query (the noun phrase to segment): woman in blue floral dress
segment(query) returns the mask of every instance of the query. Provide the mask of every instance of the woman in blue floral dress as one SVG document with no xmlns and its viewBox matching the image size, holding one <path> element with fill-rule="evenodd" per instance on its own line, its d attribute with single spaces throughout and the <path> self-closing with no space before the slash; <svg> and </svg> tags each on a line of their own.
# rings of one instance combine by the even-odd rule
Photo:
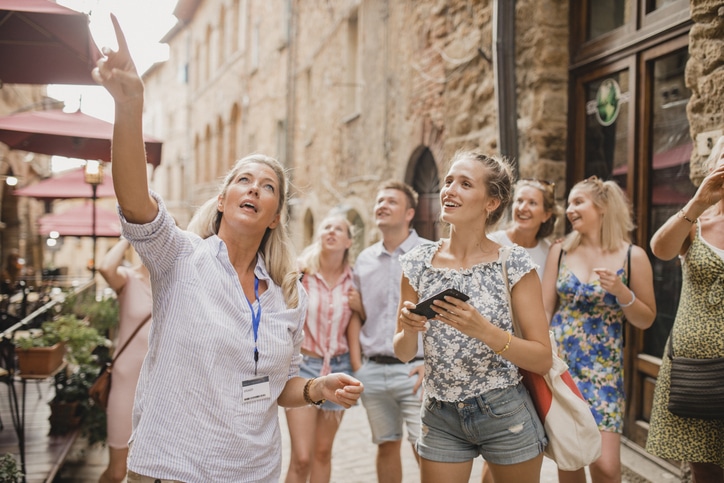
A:
<svg viewBox="0 0 724 483">
<path fill-rule="evenodd" d="M 620 443 L 624 411 L 623 356 L 623 325 L 625 319 L 641 330 L 650 327 L 656 315 L 651 264 L 644 250 L 632 244 L 629 233 L 633 228 L 630 207 L 622 190 L 614 181 L 605 181 L 592 177 L 576 184 L 570 191 L 566 213 L 573 230 L 562 243 L 557 243 L 551 248 L 544 273 L 543 288 L 544 301 L 561 357 L 568 363 L 571 374 L 584 397 L 588 401 L 602 435 L 602 456 L 589 467 L 593 483 L 621 482 Z M 586 483 L 584 468 L 573 472 L 559 470 L 559 483 Z"/>
<path fill-rule="evenodd" d="M 488 228 L 495 225 L 506 209 L 511 197 L 511 175 L 509 166 L 497 158 L 470 152 L 459 152 L 453 157 L 440 194 L 442 220 L 450 224 L 450 237 L 435 244 L 421 245 L 400 258 L 402 268 L 401 299 L 397 330 L 394 340 L 395 354 L 403 361 L 411 360 L 417 354 L 418 334 L 423 331 L 425 371 L 421 434 L 416 446 L 419 456 L 422 482 L 468 482 L 474 458 L 482 454 L 496 481 L 538 482 L 546 440 L 544 430 L 519 374 L 518 367 L 544 374 L 552 365 L 550 343 L 543 307 L 540 281 L 532 260 L 524 248 L 503 249 L 486 236 Z M 447 288 L 455 288 L 469 296 L 469 303 L 449 296 L 433 305 L 436 316 L 430 320 L 411 312 L 416 303 Z M 513 336 L 511 305 L 522 330 L 523 338 Z M 502 263 L 506 263 L 507 287 L 503 273 Z"/>
</svg>

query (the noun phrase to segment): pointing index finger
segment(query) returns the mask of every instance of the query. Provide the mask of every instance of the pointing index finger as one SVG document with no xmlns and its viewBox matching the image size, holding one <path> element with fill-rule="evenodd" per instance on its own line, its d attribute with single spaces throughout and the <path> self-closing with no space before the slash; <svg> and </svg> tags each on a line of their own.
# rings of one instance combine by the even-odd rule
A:
<svg viewBox="0 0 724 483">
<path fill-rule="evenodd" d="M 130 55 L 130 51 L 124 34 L 121 28 L 117 18 L 114 13 L 110 13 L 111 19 L 114 29 L 117 40 L 119 52 L 126 55 Z"/>
</svg>

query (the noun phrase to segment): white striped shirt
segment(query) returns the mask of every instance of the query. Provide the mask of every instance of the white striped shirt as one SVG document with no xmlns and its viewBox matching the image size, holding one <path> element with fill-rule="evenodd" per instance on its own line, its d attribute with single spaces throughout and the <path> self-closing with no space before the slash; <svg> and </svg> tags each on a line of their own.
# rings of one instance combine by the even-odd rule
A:
<svg viewBox="0 0 724 483">
<path fill-rule="evenodd" d="M 323 357 L 324 361 L 321 375 L 327 375 L 330 371 L 330 358 L 350 352 L 346 332 L 352 312 L 349 306 L 348 291 L 354 288 L 351 267 L 346 267 L 343 274 L 334 286 L 329 287 L 323 277 L 319 274 L 305 274 L 301 280 L 308 295 L 308 307 L 305 325 L 305 336 L 302 348 L 307 351 Z"/>
<path fill-rule="evenodd" d="M 250 310 L 236 272 L 229 259 L 225 243 L 215 236 L 204 239 L 177 228 L 160 198 L 152 193 L 159 205 L 159 215 L 152 222 L 142 225 L 129 224 L 121 215 L 123 234 L 132 244 L 151 273 L 154 304 L 148 354 L 142 368 L 134 404 L 133 431 L 129 445 L 128 469 L 143 475 L 187 482 L 277 482 L 281 471 L 281 444 L 277 400 L 288 379 L 298 375 L 307 297 L 299 284 L 300 304 L 294 309 L 287 309 L 281 289 L 270 279 L 262 259 L 258 258 L 255 275 L 269 286 L 253 309 L 262 308 L 258 337 L 258 376 L 269 376 L 272 398 L 242 403 L 242 381 L 255 378 L 254 341 Z"/>
</svg>

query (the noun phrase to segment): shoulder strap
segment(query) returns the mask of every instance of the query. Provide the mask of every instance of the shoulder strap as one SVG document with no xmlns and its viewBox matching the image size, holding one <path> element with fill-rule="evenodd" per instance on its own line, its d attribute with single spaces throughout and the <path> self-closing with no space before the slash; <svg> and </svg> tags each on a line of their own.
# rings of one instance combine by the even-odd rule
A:
<svg viewBox="0 0 724 483">
<path fill-rule="evenodd" d="M 564 251 L 561 245 L 561 248 L 559 252 L 558 263 L 557 262 L 558 272 L 560 272 L 560 269 L 562 258 Z"/>
<path fill-rule="evenodd" d="M 149 321 L 152 316 L 152 313 L 149 313 L 147 317 L 140 323 L 129 338 L 114 356 L 111 362 L 111 366 L 115 361 L 121 354 L 143 326 Z"/>
<path fill-rule="evenodd" d="M 503 246 L 501 249 L 500 259 L 502 267 L 502 273 L 505 293 L 508 304 L 508 308 L 512 321 L 514 333 L 517 337 L 522 337 L 520 328 L 513 314 L 512 303 L 507 272 L 507 260 L 511 250 L 511 246 Z"/>
<path fill-rule="evenodd" d="M 630 287 L 631 273 L 631 258 L 632 244 L 629 244 L 627 252 L 627 283 L 627 287 Z"/>
</svg>

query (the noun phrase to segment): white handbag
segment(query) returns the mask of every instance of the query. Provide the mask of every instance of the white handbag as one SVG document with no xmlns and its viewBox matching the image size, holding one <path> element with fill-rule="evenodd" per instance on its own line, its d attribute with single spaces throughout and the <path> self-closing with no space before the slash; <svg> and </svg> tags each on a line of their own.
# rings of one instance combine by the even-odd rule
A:
<svg viewBox="0 0 724 483">
<path fill-rule="evenodd" d="M 557 355 L 557 345 L 552 332 L 549 332 L 551 342 L 553 365 L 544 376 L 518 368 L 523 377 L 523 382 L 529 392 L 545 430 L 548 441 L 544 454 L 556 462 L 559 469 L 569 471 L 577 470 L 597 460 L 601 454 L 601 435 L 589 406 L 568 371 L 568 365 Z M 516 337 L 522 338 L 520 329 L 512 311 L 506 264 L 511 247 L 504 247 L 501 256 L 503 275 L 509 307 Z"/>
</svg>

